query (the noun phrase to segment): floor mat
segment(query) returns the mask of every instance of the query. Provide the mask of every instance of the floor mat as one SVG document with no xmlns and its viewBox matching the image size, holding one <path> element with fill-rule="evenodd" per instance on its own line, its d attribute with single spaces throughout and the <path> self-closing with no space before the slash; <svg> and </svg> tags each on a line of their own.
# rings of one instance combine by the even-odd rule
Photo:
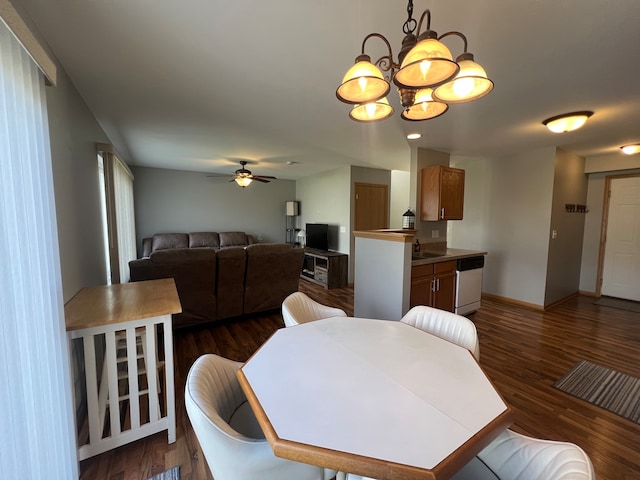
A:
<svg viewBox="0 0 640 480">
<path fill-rule="evenodd" d="M 640 313 L 640 302 L 638 302 L 610 297 L 603 296 L 593 303 L 597 305 L 620 309 L 636 312 Z"/>
<path fill-rule="evenodd" d="M 617 414 L 640 425 L 640 379 L 581 359 L 564 376 L 553 384 L 554 387 L 571 395 Z"/>
</svg>

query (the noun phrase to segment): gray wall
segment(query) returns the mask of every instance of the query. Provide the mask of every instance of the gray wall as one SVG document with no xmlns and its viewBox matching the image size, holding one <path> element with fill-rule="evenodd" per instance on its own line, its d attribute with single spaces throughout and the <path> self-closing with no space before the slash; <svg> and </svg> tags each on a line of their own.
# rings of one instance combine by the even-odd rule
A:
<svg viewBox="0 0 640 480">
<path fill-rule="evenodd" d="M 587 176 L 584 172 L 585 162 L 584 158 L 562 149 L 557 149 L 556 156 L 551 217 L 551 225 L 549 233 L 549 250 L 547 268 L 545 300 L 544 305 L 549 305 L 565 298 L 579 291 L 581 261 L 585 219 L 585 213 L 569 213 L 566 209 L 566 204 L 586 204 L 587 192 Z M 553 230 L 557 233 L 556 238 L 552 235 Z"/>
<path fill-rule="evenodd" d="M 53 173 L 63 289 L 63 296 L 65 303 L 83 287 L 106 283 L 106 262 L 104 254 L 102 218 L 100 199 L 97 156 L 95 142 L 108 143 L 108 139 L 69 79 L 61 68 L 58 68 L 58 86 L 46 88 L 51 145 Z"/>
<path fill-rule="evenodd" d="M 402 228 L 402 216 L 409 207 L 415 213 L 416 209 L 415 200 L 410 199 L 410 172 L 395 170 L 391 170 L 390 209 L 390 217 L 389 228 L 396 229 Z"/>
<path fill-rule="evenodd" d="M 304 229 L 306 223 L 329 223 L 329 249 L 348 254 L 350 264 L 348 278 L 350 284 L 353 280 L 353 275 L 351 265 L 352 252 L 351 247 L 351 216 L 350 197 L 351 167 L 347 166 L 300 179 L 296 183 L 296 196 L 300 203 L 300 210 L 301 214 L 297 221 L 298 228 Z"/>
<path fill-rule="evenodd" d="M 295 200 L 295 182 L 288 180 L 275 180 L 268 184 L 253 182 L 249 187 L 243 188 L 225 178 L 207 177 L 207 173 L 140 167 L 133 167 L 136 232 L 139 255 L 142 238 L 165 232 L 230 231 L 242 231 L 255 236 L 258 241 L 282 243 L 286 240 L 285 201 Z"/>
<path fill-rule="evenodd" d="M 451 166 L 465 169 L 465 217 L 463 221 L 450 222 L 451 238 L 448 246 L 459 248 L 476 248 L 487 251 L 483 282 L 483 292 L 538 306 L 544 306 L 548 249 L 548 234 L 550 226 L 555 160 L 555 148 L 546 148 L 511 156 L 481 161 L 480 165 L 476 164 L 477 159 L 465 157 L 451 157 Z M 475 210 L 483 212 L 483 225 L 478 225 L 476 218 L 470 213 Z M 466 185 L 473 185 L 474 189 L 468 189 Z"/>
</svg>

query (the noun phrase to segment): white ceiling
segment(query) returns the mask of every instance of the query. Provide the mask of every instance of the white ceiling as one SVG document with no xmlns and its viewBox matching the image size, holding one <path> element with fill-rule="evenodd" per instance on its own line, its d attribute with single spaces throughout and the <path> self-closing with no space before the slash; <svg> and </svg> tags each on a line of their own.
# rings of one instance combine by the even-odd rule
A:
<svg viewBox="0 0 640 480">
<path fill-rule="evenodd" d="M 404 135 L 415 130 L 424 135 L 415 145 L 461 155 L 478 156 L 498 155 L 557 145 L 587 157 L 615 153 L 622 144 L 640 141 L 640 0 L 414 0 L 414 19 L 428 7 L 432 14 L 431 28 L 440 34 L 455 29 L 467 35 L 468 47 L 496 85 L 491 95 L 470 104 L 453 105 L 444 116 L 425 122 L 407 122 L 400 119 L 400 104 L 394 91 L 389 98 L 396 111 L 393 118 L 374 124 L 361 124 L 348 119 L 349 106 L 338 101 L 334 91 L 360 51 L 363 38 L 370 32 L 383 33 L 390 41 L 396 58 L 407 13 L 407 2 L 395 0 L 11 0 L 29 15 L 119 152 L 129 164 L 207 172 L 233 173 L 240 159 L 249 160 L 253 173 L 293 179 L 348 164 L 393 169 L 409 170 L 410 146 Z M 596 113 L 582 130 L 559 135 L 548 132 L 540 122 L 547 117 L 576 110 L 592 110 Z M 383 54 L 382 42 L 372 39 L 366 49 L 374 60 Z M 454 36 L 444 40 L 456 57 L 462 50 L 462 42 Z"/>
</svg>

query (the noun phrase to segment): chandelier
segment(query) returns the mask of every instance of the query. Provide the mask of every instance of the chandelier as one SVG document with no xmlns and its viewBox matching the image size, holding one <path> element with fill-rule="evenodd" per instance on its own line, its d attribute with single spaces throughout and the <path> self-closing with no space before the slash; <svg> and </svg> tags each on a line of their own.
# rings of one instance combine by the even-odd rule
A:
<svg viewBox="0 0 640 480">
<path fill-rule="evenodd" d="M 403 25 L 404 37 L 397 61 L 394 60 L 390 42 L 380 33 L 369 33 L 363 41 L 361 53 L 355 60 L 355 64 L 348 70 L 336 92 L 337 99 L 354 106 L 348 115 L 355 121 L 368 122 L 386 119 L 395 112 L 386 97 L 390 90 L 391 81 L 397 88 L 403 109 L 402 118 L 411 121 L 420 121 L 438 117 L 448 110 L 449 104 L 464 103 L 483 97 L 493 89 L 493 82 L 487 78 L 486 72 L 474 59 L 473 54 L 467 52 L 467 39 L 461 32 L 453 31 L 439 35 L 430 29 L 431 13 L 428 9 L 423 12 L 418 23 L 413 17 L 413 0 L 409 0 L 407 8 L 408 18 Z M 387 45 L 388 53 L 372 64 L 370 55 L 365 54 L 365 45 L 370 38 L 379 38 Z M 454 61 L 451 52 L 440 40 L 450 36 L 457 36 L 463 40 L 463 52 Z M 425 15 L 427 20 L 426 31 L 420 33 Z M 383 77 L 383 71 L 388 73 L 387 77 Z"/>
</svg>

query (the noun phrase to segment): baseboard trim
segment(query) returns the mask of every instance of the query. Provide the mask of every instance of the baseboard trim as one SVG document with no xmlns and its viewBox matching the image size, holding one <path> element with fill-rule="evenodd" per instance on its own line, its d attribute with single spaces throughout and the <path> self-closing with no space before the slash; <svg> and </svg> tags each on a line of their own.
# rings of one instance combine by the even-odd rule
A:
<svg viewBox="0 0 640 480">
<path fill-rule="evenodd" d="M 578 294 L 582 295 L 595 298 L 599 298 L 600 297 L 596 292 L 579 290 Z"/>
<path fill-rule="evenodd" d="M 513 305 L 532 310 L 540 312 L 544 312 L 545 308 L 543 305 L 534 304 L 506 297 L 490 294 L 483 293 L 481 298 L 491 301 Z"/>
</svg>

